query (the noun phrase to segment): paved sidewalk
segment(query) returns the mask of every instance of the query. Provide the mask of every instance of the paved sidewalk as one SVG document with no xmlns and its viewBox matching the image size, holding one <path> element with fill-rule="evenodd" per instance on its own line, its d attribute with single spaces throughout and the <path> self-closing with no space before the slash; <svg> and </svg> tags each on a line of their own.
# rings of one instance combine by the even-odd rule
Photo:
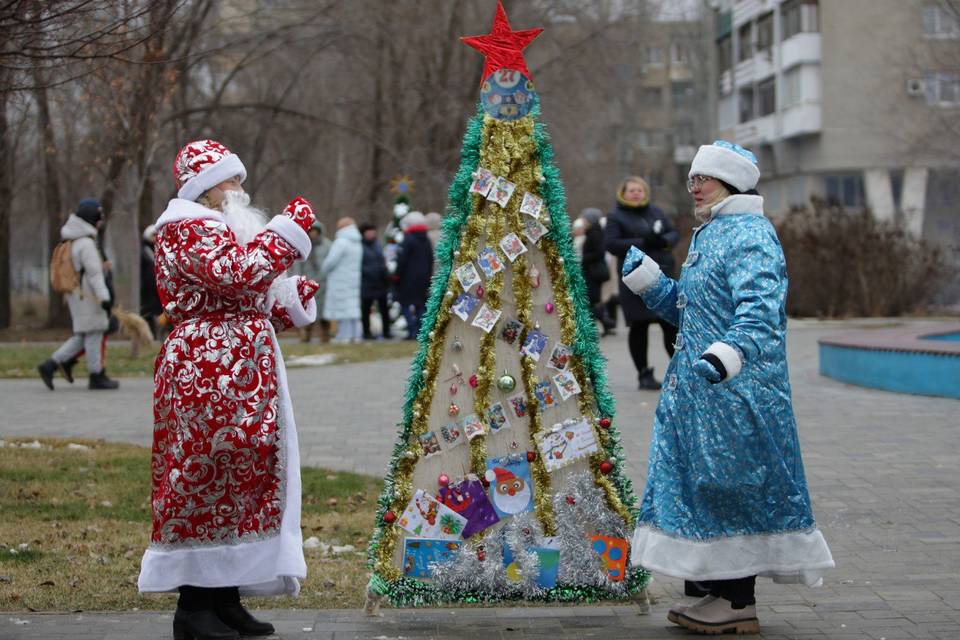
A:
<svg viewBox="0 0 960 640">
<path fill-rule="evenodd" d="M 758 582 L 759 614 L 766 639 L 893 640 L 903 638 L 960 639 L 960 401 L 909 396 L 847 386 L 819 376 L 816 343 L 818 337 L 880 323 L 873 321 L 828 322 L 790 321 L 789 352 L 795 407 L 815 514 L 838 563 L 820 590 Z M 284 638 L 577 638 L 677 638 L 689 635 L 665 621 L 666 609 L 683 588 L 679 581 L 656 575 L 651 615 L 639 616 L 637 606 L 386 611 L 382 619 L 367 619 L 358 611 L 265 611 Z M 290 375 L 304 464 L 381 475 L 392 448 L 408 366 L 406 361 L 383 362 L 291 370 Z M 3 415 L 0 436 L 72 436 L 150 444 L 150 380 L 123 380 L 120 392 L 95 394 L 60 383 L 55 393 L 48 392 L 38 380 L 0 381 Z M 121 638 L 136 640 L 170 637 L 170 614 L 144 613 L 51 615 L 0 613 L 0 640 L 26 638 Z M 618 422 L 630 460 L 627 467 L 639 491 L 644 485 L 646 454 L 657 393 L 635 391 L 635 377 L 622 333 L 601 343 L 609 359 L 610 386 L 618 401 Z M 658 336 L 651 336 L 651 355 L 659 376 L 666 362 Z"/>
</svg>

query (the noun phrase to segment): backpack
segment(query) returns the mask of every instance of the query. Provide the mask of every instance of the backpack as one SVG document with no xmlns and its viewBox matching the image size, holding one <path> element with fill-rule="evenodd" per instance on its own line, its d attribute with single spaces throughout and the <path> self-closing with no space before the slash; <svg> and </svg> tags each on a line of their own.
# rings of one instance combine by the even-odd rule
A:
<svg viewBox="0 0 960 640">
<path fill-rule="evenodd" d="M 80 287 L 81 274 L 75 269 L 71 253 L 72 241 L 68 240 L 59 242 L 51 252 L 50 269 L 50 282 L 52 290 L 59 293 L 70 293 Z"/>
</svg>

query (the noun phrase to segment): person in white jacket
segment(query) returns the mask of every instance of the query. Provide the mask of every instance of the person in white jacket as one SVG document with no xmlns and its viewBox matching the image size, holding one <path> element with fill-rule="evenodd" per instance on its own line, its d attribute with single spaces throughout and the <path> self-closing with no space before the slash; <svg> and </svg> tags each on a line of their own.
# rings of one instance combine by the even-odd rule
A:
<svg viewBox="0 0 960 640">
<path fill-rule="evenodd" d="M 335 238 L 321 268 L 321 274 L 326 277 L 327 288 L 323 311 L 323 318 L 338 323 L 333 343 L 359 342 L 362 338 L 362 327 L 360 319 L 360 308 L 362 264 L 362 238 L 354 219 L 347 217 L 338 220 Z"/>
<path fill-rule="evenodd" d="M 103 261 L 96 242 L 98 230 L 103 222 L 103 211 L 99 202 L 92 199 L 85 199 L 80 202 L 76 211 L 70 215 L 61 230 L 61 236 L 64 241 L 71 241 L 70 253 L 74 268 L 80 277 L 79 287 L 65 296 L 71 313 L 73 334 L 49 359 L 38 366 L 38 370 L 44 383 L 50 390 L 54 390 L 53 379 L 54 373 L 59 370 L 69 382 L 73 381 L 71 369 L 76 358 L 85 353 L 90 389 L 99 390 L 117 389 L 120 383 L 107 377 L 104 365 L 106 333 L 113 302 L 104 277 Z"/>
</svg>

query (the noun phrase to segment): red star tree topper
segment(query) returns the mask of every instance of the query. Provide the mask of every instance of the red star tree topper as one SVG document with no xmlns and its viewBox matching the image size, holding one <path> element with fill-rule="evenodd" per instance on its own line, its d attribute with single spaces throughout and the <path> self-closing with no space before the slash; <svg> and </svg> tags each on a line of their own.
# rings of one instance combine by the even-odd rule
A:
<svg viewBox="0 0 960 640">
<path fill-rule="evenodd" d="M 513 31 L 510 25 L 501 1 L 498 0 L 496 12 L 491 32 L 486 35 L 461 37 L 461 41 L 483 53 L 486 57 L 481 83 L 487 79 L 490 75 L 499 69 L 506 68 L 519 71 L 532 80 L 524 59 L 522 52 L 544 29 L 539 28 L 517 31 Z"/>
</svg>

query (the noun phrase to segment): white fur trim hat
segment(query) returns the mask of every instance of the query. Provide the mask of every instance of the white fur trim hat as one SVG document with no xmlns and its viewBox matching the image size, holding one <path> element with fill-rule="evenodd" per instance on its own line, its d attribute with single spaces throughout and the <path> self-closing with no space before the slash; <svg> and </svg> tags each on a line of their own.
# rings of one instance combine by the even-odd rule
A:
<svg viewBox="0 0 960 640">
<path fill-rule="evenodd" d="M 713 144 L 700 146 L 691 166 L 688 177 L 698 175 L 716 178 L 727 183 L 742 192 L 748 191 L 755 188 L 760 176 L 756 155 L 739 145 L 722 140 L 717 140 Z"/>
<path fill-rule="evenodd" d="M 174 162 L 174 175 L 179 198 L 194 201 L 211 188 L 235 176 L 239 176 L 242 183 L 246 178 L 247 172 L 239 158 L 223 145 L 213 140 L 205 139 L 189 143 L 180 150 Z"/>
</svg>

